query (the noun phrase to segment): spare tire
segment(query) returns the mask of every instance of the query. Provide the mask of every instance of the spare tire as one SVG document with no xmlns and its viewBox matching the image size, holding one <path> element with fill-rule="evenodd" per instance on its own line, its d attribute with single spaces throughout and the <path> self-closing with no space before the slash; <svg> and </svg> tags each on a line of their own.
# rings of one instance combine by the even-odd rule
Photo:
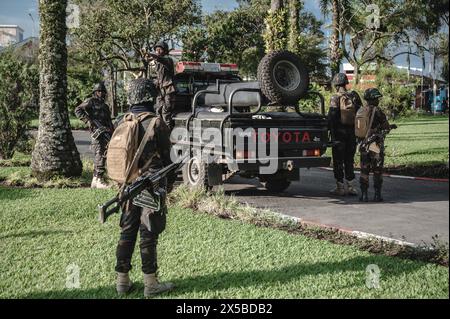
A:
<svg viewBox="0 0 450 319">
<path fill-rule="evenodd" d="M 288 51 L 274 51 L 267 54 L 259 63 L 257 75 L 262 93 L 274 104 L 287 105 L 295 105 L 303 95 L 307 92 L 309 85 L 309 75 L 307 70 L 297 55 Z"/>
</svg>

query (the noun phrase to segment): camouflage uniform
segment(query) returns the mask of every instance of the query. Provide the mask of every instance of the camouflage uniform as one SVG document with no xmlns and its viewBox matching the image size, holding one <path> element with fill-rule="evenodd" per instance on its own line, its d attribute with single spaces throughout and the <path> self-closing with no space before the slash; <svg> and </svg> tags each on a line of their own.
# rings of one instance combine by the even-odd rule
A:
<svg viewBox="0 0 450 319">
<path fill-rule="evenodd" d="M 89 124 L 91 120 L 94 119 L 98 120 L 101 124 L 112 131 L 114 130 L 111 118 L 111 113 L 108 105 L 103 101 L 95 97 L 91 97 L 86 100 L 75 108 L 75 115 L 86 124 Z M 106 170 L 106 156 L 107 144 L 102 140 L 92 139 L 92 143 L 91 147 L 94 153 L 94 177 L 102 178 Z M 95 130 L 93 126 L 89 125 L 91 133 Z"/>
<path fill-rule="evenodd" d="M 367 140 L 375 142 L 381 151 L 378 153 L 369 150 L 369 146 L 364 143 L 360 145 L 360 164 L 361 168 L 360 185 L 362 194 L 366 196 L 369 186 L 369 179 L 370 171 L 373 171 L 373 179 L 376 196 L 379 196 L 379 200 L 381 200 L 381 189 L 383 181 L 383 170 L 385 153 L 384 155 L 384 137 L 380 133 L 385 130 L 390 131 L 390 125 L 384 113 L 380 108 L 376 107 L 373 121 Z M 374 107 L 369 101 L 368 106 L 372 109 Z M 361 200 L 368 200 L 362 197 Z"/>
<path fill-rule="evenodd" d="M 336 189 L 331 192 L 336 193 L 346 179 L 347 187 L 352 189 L 354 193 L 351 183 L 355 178 L 354 169 L 354 158 L 356 151 L 356 139 L 354 125 L 345 125 L 341 123 L 340 104 L 340 96 L 345 93 L 349 95 L 355 106 L 355 112 L 357 112 L 362 103 L 361 99 L 356 91 L 347 92 L 344 86 L 349 83 L 345 74 L 339 73 L 334 77 L 333 82 L 337 89 L 338 93 L 332 96 L 330 102 L 330 107 L 328 115 L 329 125 L 332 139 L 338 143 L 332 148 L 333 164 L 333 170 L 335 179 L 338 185 Z"/>
<path fill-rule="evenodd" d="M 165 229 L 167 208 L 164 204 L 162 209 L 158 212 L 154 212 L 150 209 L 137 207 L 130 202 L 124 204 L 122 217 L 120 222 L 121 230 L 120 239 L 117 248 L 117 263 L 115 268 L 116 272 L 127 273 L 132 269 L 131 262 L 132 256 L 136 242 L 138 232 L 140 232 L 140 247 L 142 262 L 142 270 L 144 274 L 148 274 L 155 273 L 157 269 L 157 263 L 156 248 L 159 234 Z M 152 156 L 156 152 L 159 154 L 150 163 L 149 173 L 157 171 L 166 166 L 171 164 L 170 153 L 171 144 L 169 138 L 170 134 L 168 128 L 162 120 L 158 119 L 155 126 L 155 133 L 154 138 L 148 141 L 145 147 L 141 158 L 139 161 L 139 167 L 142 167 Z M 140 125 L 139 141 L 141 141 L 150 122 L 151 118 L 147 118 Z M 149 230 L 141 221 L 142 214 L 150 214 L 151 229 Z M 169 186 L 165 180 L 160 186 L 164 188 L 171 188 L 174 182 L 172 178 Z M 136 106 L 131 108 L 131 112 L 136 108 Z"/>
<path fill-rule="evenodd" d="M 123 205 L 120 223 L 121 229 L 120 239 L 116 251 L 116 264 L 115 269 L 118 274 L 118 292 L 127 292 L 131 283 L 127 274 L 132 268 L 131 262 L 138 232 L 140 233 L 140 250 L 145 286 L 148 290 L 148 280 L 154 280 L 153 290 L 159 292 L 171 289 L 169 284 L 161 284 L 156 281 L 157 261 L 157 246 L 159 234 L 165 230 L 167 209 L 164 199 L 160 211 L 134 206 L 130 200 Z M 171 164 L 170 153 L 171 146 L 169 129 L 160 117 L 155 122 L 154 133 L 147 142 L 138 163 L 138 167 L 142 167 L 150 161 L 148 168 L 144 174 L 155 172 L 166 166 Z M 137 115 L 146 111 L 154 114 L 142 121 L 139 128 L 139 142 L 141 141 L 151 121 L 155 117 L 152 94 L 157 95 L 152 91 L 153 84 L 148 79 L 138 79 L 130 83 L 128 98 L 131 105 L 130 112 Z M 162 181 L 159 186 L 170 191 L 177 176 L 173 175 Z M 145 225 L 143 216 L 149 216 L 150 225 Z M 121 119 L 117 125 L 121 125 Z"/>
<path fill-rule="evenodd" d="M 173 61 L 169 56 L 165 56 L 154 57 L 156 65 L 156 73 L 157 77 L 154 83 L 158 91 L 158 95 L 156 101 L 156 113 L 161 116 L 164 121 L 171 131 L 173 128 L 173 116 L 175 97 L 176 93 L 176 89 L 175 85 L 173 81 L 174 73 L 174 65 Z"/>
<path fill-rule="evenodd" d="M 331 97 L 329 115 L 329 119 L 332 136 L 336 142 L 341 142 L 332 148 L 333 162 L 333 168 L 335 179 L 340 182 L 343 182 L 344 178 L 349 181 L 353 181 L 355 177 L 354 170 L 354 158 L 356 151 L 356 143 L 355 130 L 354 126 L 343 125 L 340 121 L 340 96 L 336 94 Z M 361 104 L 359 96 L 356 92 L 349 92 L 354 97 L 357 107 L 356 111 Z M 345 93 L 346 91 L 342 88 L 338 93 Z"/>
</svg>

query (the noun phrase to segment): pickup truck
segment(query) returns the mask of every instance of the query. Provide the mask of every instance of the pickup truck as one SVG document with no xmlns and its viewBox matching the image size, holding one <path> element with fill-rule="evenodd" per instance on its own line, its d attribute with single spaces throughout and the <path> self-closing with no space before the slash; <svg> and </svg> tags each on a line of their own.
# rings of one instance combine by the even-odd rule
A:
<svg viewBox="0 0 450 319">
<path fill-rule="evenodd" d="M 191 187 L 210 187 L 221 184 L 228 178 L 236 174 L 246 178 L 258 178 L 267 190 L 274 192 L 281 192 L 288 188 L 291 182 L 300 180 L 300 168 L 329 166 L 331 159 L 324 155 L 329 144 L 328 121 L 325 115 L 324 100 L 320 93 L 308 91 L 309 79 L 294 56 L 284 51 L 272 54 L 261 61 L 258 73 L 258 81 L 248 82 L 239 77 L 237 65 L 199 62 L 177 62 L 175 80 L 178 91 L 175 101 L 174 129 L 171 139 L 181 152 L 190 152 L 191 156 L 187 163 L 182 167 L 183 182 Z M 321 113 L 303 113 L 299 108 L 299 98 L 317 98 Z M 276 105 L 291 106 L 295 110 L 270 112 L 267 107 Z M 265 76 L 260 74 L 264 68 L 269 69 Z"/>
</svg>

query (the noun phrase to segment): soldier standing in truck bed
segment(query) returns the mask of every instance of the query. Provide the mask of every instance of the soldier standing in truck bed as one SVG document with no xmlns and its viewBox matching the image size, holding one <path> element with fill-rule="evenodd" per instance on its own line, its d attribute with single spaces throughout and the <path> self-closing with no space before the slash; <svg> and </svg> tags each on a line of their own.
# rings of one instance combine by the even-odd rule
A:
<svg viewBox="0 0 450 319">
<path fill-rule="evenodd" d="M 175 70 L 173 60 L 168 56 L 169 50 L 168 44 L 162 41 L 155 44 L 154 49 L 156 54 L 148 53 L 147 54 L 150 59 L 155 61 L 156 69 L 156 79 L 154 83 L 158 91 L 158 95 L 156 101 L 156 106 L 155 110 L 158 115 L 161 116 L 164 121 L 171 131 L 174 125 L 173 120 L 173 114 L 176 89 L 173 79 Z"/>
</svg>

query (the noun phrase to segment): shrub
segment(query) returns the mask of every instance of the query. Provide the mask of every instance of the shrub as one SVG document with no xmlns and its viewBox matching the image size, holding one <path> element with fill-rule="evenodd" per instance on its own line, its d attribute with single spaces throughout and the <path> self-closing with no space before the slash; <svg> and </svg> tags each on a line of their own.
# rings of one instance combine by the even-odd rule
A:
<svg viewBox="0 0 450 319">
<path fill-rule="evenodd" d="M 18 142 L 23 140 L 30 121 L 34 114 L 38 104 L 38 85 L 39 77 L 37 67 L 38 66 L 26 63 L 9 51 L 3 51 L 0 55 L 0 159 L 8 159 L 12 157 Z"/>
<path fill-rule="evenodd" d="M 417 80 L 409 79 L 406 71 L 398 69 L 394 67 L 381 67 L 378 71 L 376 81 L 376 85 L 382 93 L 383 97 L 380 102 L 380 106 L 386 113 L 390 117 L 395 118 L 402 115 L 406 115 L 411 109 L 412 101 L 413 103 L 415 89 L 418 84 Z"/>
</svg>

